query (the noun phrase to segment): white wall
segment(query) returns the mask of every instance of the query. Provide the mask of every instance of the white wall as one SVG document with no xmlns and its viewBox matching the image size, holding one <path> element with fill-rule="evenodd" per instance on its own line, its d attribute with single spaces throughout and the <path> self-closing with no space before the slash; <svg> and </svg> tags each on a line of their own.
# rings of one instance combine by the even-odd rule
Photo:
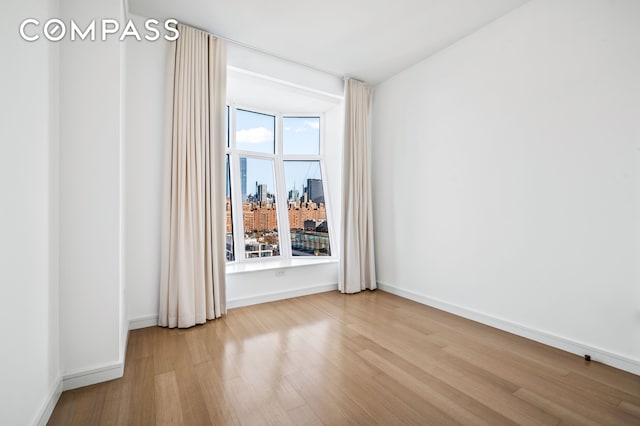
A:
<svg viewBox="0 0 640 426">
<path fill-rule="evenodd" d="M 75 374 L 84 374 L 95 369 L 111 368 L 111 377 L 117 377 L 121 372 L 124 350 L 121 314 L 122 287 L 120 269 L 121 265 L 120 228 L 123 224 L 120 217 L 121 107 L 121 43 L 113 36 L 107 41 L 69 41 L 67 37 L 60 45 L 60 314 L 62 363 L 66 387 L 82 384 Z M 122 11 L 122 3 L 118 0 L 101 1 L 61 0 L 60 15 L 67 22 L 71 19 L 84 24 L 96 18 L 119 17 Z"/>
<path fill-rule="evenodd" d="M 57 2 L 42 0 L 14 4 L 3 9 L 0 42 L 1 49 L 7 60 L 3 62 L 1 83 L 3 100 L 0 106 L 0 127 L 2 131 L 0 163 L 0 192 L 3 198 L 0 214 L 0 263 L 2 296 L 0 300 L 0 332 L 3 340 L 0 352 L 0 425 L 21 425 L 34 424 L 50 410 L 60 392 L 61 376 L 58 340 L 57 239 L 57 131 L 56 120 L 57 90 L 57 47 L 47 42 L 28 43 L 18 36 L 18 26 L 23 19 L 31 17 L 44 18 L 56 13 Z"/>
<path fill-rule="evenodd" d="M 160 243 L 164 130 L 165 70 L 167 43 L 160 41 L 154 43 L 129 41 L 127 45 L 127 89 L 126 200 L 126 269 L 128 318 L 137 326 L 151 325 L 158 314 Z M 320 266 L 297 267 L 276 278 L 274 270 L 259 272 L 245 272 L 228 276 L 227 289 L 228 300 L 231 306 L 268 299 L 264 294 L 281 295 L 302 290 L 326 288 L 337 283 L 337 263 Z M 340 96 L 340 81 L 334 77 L 321 76 L 316 72 L 230 44 L 228 65 L 266 75 L 277 80 L 284 80 L 322 92 Z M 332 212 L 337 230 L 339 217 L 341 152 L 339 147 L 342 136 L 340 130 L 341 111 L 338 106 L 327 111 L 325 116 L 331 133 L 327 135 L 335 144 L 327 151 L 328 184 L 332 192 Z M 132 16 L 138 23 L 145 18 Z"/>
<path fill-rule="evenodd" d="M 327 291 L 337 290 L 338 268 L 338 262 L 327 264 L 299 266 L 229 274 L 227 276 L 227 294 L 228 308 L 244 306 Z"/>
<path fill-rule="evenodd" d="M 377 86 L 374 104 L 374 187 L 378 278 L 384 288 L 573 350 L 594 350 L 596 358 L 639 373 L 640 363 L 640 2 L 629 0 L 534 0 L 445 50 Z"/>
<path fill-rule="evenodd" d="M 127 121 L 126 168 L 125 186 L 126 190 L 126 214 L 127 232 L 125 238 L 126 249 L 127 313 L 128 318 L 138 318 L 158 315 L 160 262 L 162 184 L 164 143 L 164 109 L 166 56 L 168 43 L 163 38 L 155 42 L 138 42 L 132 39 L 126 42 L 127 65 L 126 70 L 127 89 L 126 94 Z M 145 19 L 131 15 L 137 25 Z"/>
</svg>

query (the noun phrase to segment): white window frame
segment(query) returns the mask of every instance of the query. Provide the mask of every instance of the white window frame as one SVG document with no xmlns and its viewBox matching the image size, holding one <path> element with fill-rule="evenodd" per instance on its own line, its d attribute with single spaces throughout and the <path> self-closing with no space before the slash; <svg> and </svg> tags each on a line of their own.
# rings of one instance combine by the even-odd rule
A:
<svg viewBox="0 0 640 426">
<path fill-rule="evenodd" d="M 228 261 L 227 265 L 246 263 L 265 263 L 286 260 L 307 260 L 311 263 L 337 259 L 334 243 L 336 241 L 333 226 L 333 217 L 330 206 L 331 193 L 328 184 L 325 163 L 325 113 L 288 113 L 276 112 L 245 105 L 228 102 L 229 113 L 228 128 L 229 145 L 226 149 L 226 153 L 229 157 L 231 192 L 231 205 L 234 252 L 234 261 Z M 331 256 L 292 256 L 290 226 L 288 219 L 287 189 L 285 185 L 284 166 L 284 161 L 319 161 L 325 199 L 324 204 L 327 219 L 329 242 Z M 280 255 L 276 256 L 253 258 L 245 258 L 244 224 L 240 168 L 240 157 L 270 160 L 272 164 L 274 188 L 276 199 L 276 212 Z M 242 150 L 237 149 L 236 142 L 236 113 L 237 109 L 275 117 L 275 145 L 273 154 Z M 285 117 L 308 118 L 320 118 L 320 145 L 319 154 L 307 155 L 283 155 L 283 121 Z"/>
</svg>

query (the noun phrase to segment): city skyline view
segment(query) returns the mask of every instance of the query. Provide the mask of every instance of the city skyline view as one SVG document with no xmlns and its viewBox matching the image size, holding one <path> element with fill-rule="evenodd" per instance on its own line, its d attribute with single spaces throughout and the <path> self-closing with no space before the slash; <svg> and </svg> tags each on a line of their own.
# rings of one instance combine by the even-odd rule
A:
<svg viewBox="0 0 640 426">
<path fill-rule="evenodd" d="M 275 139 L 275 116 L 237 109 L 235 118 L 236 144 L 238 150 L 273 154 L 276 148 Z M 320 117 L 283 117 L 283 155 L 320 155 Z M 255 195 L 256 185 L 267 184 L 267 191 L 275 195 L 274 175 L 272 161 L 245 156 L 241 156 L 240 161 L 241 187 L 242 199 L 246 202 L 246 197 L 251 194 Z M 288 195 L 290 190 L 297 189 L 302 196 L 307 179 L 322 179 L 319 161 L 285 160 L 285 191 Z"/>
<path fill-rule="evenodd" d="M 289 195 L 292 190 L 296 190 L 301 198 L 304 195 L 310 180 L 315 181 L 320 181 L 322 188 L 319 192 L 320 196 L 319 198 L 313 196 L 313 194 L 307 194 L 310 201 L 320 202 L 324 203 L 324 183 L 322 179 L 321 169 L 319 161 L 310 161 L 293 160 L 284 162 L 285 188 L 285 198 L 290 199 Z M 254 201 L 259 200 L 258 193 L 260 185 L 266 185 L 268 194 L 276 196 L 271 160 L 259 159 L 248 157 L 240 157 L 241 169 L 241 175 L 246 168 L 246 180 L 241 178 L 241 185 L 247 185 L 240 189 L 243 195 L 243 202 L 248 201 L 247 197 L 252 196 Z M 229 196 L 229 190 L 226 195 Z"/>
</svg>

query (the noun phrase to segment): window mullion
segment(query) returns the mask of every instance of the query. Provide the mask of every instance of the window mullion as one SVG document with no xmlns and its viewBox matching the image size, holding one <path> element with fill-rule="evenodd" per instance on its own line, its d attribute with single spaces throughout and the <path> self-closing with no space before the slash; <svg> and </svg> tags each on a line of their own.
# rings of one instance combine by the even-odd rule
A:
<svg viewBox="0 0 640 426">
<path fill-rule="evenodd" d="M 280 250 L 281 256 L 288 259 L 292 257 L 290 235 L 286 189 L 284 174 L 282 137 L 283 133 L 282 119 L 282 115 L 278 113 L 276 123 L 276 155 L 275 159 L 276 181 L 276 190 L 277 196 L 276 201 L 279 220 L 279 230 L 280 242 L 282 246 Z"/>
<path fill-rule="evenodd" d="M 328 183 L 329 179 L 327 179 L 327 172 L 324 159 L 319 160 L 323 186 L 325 200 L 324 204 L 328 230 L 329 244 L 331 251 L 331 256 L 334 257 L 337 249 L 339 248 L 333 243 L 336 241 L 336 237 L 335 232 L 337 232 L 334 226 L 335 223 L 331 208 L 332 202 L 334 200 L 330 200 L 332 193 L 329 188 L 330 184 Z"/>
<path fill-rule="evenodd" d="M 339 249 L 338 245 L 334 244 L 338 240 L 337 236 L 337 232 L 340 232 L 335 226 L 333 211 L 330 206 L 333 206 L 333 202 L 340 202 L 331 197 L 333 193 L 330 189 L 330 181 L 325 162 L 326 156 L 326 126 L 325 114 L 322 114 L 320 120 L 320 141 L 319 158 L 321 173 L 323 181 L 323 188 L 325 200 L 325 208 L 327 223 L 329 241 L 329 245 L 331 250 L 331 257 L 335 257 Z"/>
<path fill-rule="evenodd" d="M 235 247 L 235 259 L 237 262 L 245 260 L 244 229 L 244 223 L 242 199 L 241 192 L 240 161 L 238 153 L 236 149 L 235 114 L 235 109 L 234 105 L 230 105 L 230 114 L 229 125 L 230 129 L 229 136 L 233 162 L 231 171 L 233 176 L 231 189 L 232 197 L 232 206 L 233 236 Z"/>
</svg>

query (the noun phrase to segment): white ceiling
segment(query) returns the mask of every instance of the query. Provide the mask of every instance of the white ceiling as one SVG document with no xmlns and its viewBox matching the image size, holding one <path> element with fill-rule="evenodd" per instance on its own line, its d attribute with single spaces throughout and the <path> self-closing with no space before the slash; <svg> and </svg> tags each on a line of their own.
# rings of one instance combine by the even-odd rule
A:
<svg viewBox="0 0 640 426">
<path fill-rule="evenodd" d="M 129 0 L 129 10 L 138 15 L 160 19 L 175 18 L 182 22 L 269 53 L 337 75 L 346 75 L 375 84 L 384 80 L 442 49 L 528 1 L 522 0 L 267 0 Z"/>
</svg>

